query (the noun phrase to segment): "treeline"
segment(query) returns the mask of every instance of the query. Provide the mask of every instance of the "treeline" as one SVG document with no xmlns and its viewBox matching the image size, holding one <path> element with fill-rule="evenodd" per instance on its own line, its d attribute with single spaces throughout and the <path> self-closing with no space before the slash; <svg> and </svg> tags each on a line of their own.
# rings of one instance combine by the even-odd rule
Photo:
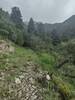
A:
<svg viewBox="0 0 75 100">
<path fill-rule="evenodd" d="M 9 13 L 4 11 L 5 10 L 0 9 L 0 35 L 3 35 L 5 37 L 7 36 L 9 39 L 22 46 L 26 46 L 36 50 L 48 50 L 48 51 L 52 49 L 52 45 L 57 45 L 60 41 L 60 40 L 57 34 L 56 35 L 56 30 L 54 30 L 53 29 L 52 34 L 46 32 L 45 29 L 44 24 L 42 23 L 37 23 L 32 19 L 34 18 L 30 18 L 29 22 L 27 23 L 29 24 L 24 23 L 23 21 L 21 12 L 19 8 L 17 7 L 13 7 L 10 15 Z"/>
<path fill-rule="evenodd" d="M 69 32 L 70 27 L 68 30 L 69 35 L 68 33 L 67 35 L 67 30 L 64 32 L 66 26 L 67 28 L 71 25 L 66 25 L 66 23 L 68 24 L 70 22 L 68 22 L 61 23 L 64 25 L 58 24 L 52 24 L 54 25 L 48 24 L 44 24 L 40 22 L 36 22 L 32 19 L 34 18 L 30 18 L 29 22 L 27 24 L 24 22 L 23 21 L 21 12 L 19 8 L 17 7 L 13 7 L 10 15 L 9 13 L 4 11 L 4 9 L 3 11 L 1 7 L 0 12 L 0 35 L 4 36 L 2 37 L 7 37 L 11 40 L 17 44 L 22 46 L 31 48 L 35 50 L 45 50 L 50 51 L 54 49 L 63 41 L 68 41 L 70 39 L 74 38 L 74 30 L 70 31 Z M 64 27 L 64 31 L 63 29 Z M 66 31 L 66 35 L 65 33 Z"/>
</svg>

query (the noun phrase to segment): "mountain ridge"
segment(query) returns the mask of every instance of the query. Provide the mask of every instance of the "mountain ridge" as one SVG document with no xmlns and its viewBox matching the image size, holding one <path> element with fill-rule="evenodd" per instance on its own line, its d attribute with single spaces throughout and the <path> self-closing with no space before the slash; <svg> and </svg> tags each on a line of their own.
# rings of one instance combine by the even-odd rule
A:
<svg viewBox="0 0 75 100">
<path fill-rule="evenodd" d="M 75 15 L 72 16 L 69 18 L 68 19 L 61 23 L 55 23 L 55 24 L 44 24 L 45 30 L 46 30 L 46 32 L 51 33 L 55 29 L 57 31 L 58 34 L 64 35 L 63 34 L 68 34 L 68 32 L 70 32 L 70 34 L 74 32 L 75 33 Z M 69 31 L 67 32 L 67 31 Z M 72 32 L 72 31 L 74 31 Z"/>
</svg>

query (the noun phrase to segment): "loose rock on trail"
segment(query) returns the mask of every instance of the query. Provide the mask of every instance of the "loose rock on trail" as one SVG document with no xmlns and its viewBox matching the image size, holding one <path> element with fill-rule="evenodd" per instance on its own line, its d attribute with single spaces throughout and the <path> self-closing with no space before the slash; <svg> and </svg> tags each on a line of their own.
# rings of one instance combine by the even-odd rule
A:
<svg viewBox="0 0 75 100">
<path fill-rule="evenodd" d="M 0 69 L 0 100 L 43 100 L 41 93 L 42 91 L 39 85 L 37 85 L 36 80 L 38 73 L 37 74 L 34 70 L 35 66 L 32 62 L 28 62 L 26 66 L 26 67 L 23 68 L 23 71 L 21 67 L 21 71 L 18 72 L 16 76 L 12 77 L 12 74 L 14 74 L 16 70 L 14 69 L 7 70 L 2 72 Z"/>
</svg>

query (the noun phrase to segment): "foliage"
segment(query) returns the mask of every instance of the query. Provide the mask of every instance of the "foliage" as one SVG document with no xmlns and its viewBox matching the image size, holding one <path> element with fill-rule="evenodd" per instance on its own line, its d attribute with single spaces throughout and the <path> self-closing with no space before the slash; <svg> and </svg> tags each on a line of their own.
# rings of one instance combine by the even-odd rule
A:
<svg viewBox="0 0 75 100">
<path fill-rule="evenodd" d="M 64 100 L 70 100 L 72 95 L 71 93 L 72 93 L 70 84 L 66 83 L 61 79 L 59 77 L 57 78 L 54 74 L 52 77 L 53 82 L 56 86 L 59 93 L 61 94 L 62 98 L 64 98 Z"/>
<path fill-rule="evenodd" d="M 28 24 L 28 33 L 34 33 L 35 32 L 35 28 L 33 19 L 31 17 L 30 20 Z"/>
<path fill-rule="evenodd" d="M 17 7 L 13 7 L 12 9 L 11 16 L 11 20 L 15 23 L 17 27 L 22 28 L 23 24 L 22 17 L 21 19 L 22 16 L 19 8 Z"/>
<path fill-rule="evenodd" d="M 18 69 L 25 64 L 26 61 L 32 61 L 40 65 L 42 70 L 47 71 L 47 72 L 57 74 L 57 78 L 56 76 L 53 76 L 53 81 L 61 92 L 65 94 L 65 98 L 71 97 L 70 96 L 71 94 L 70 85 L 69 85 L 70 83 L 72 87 L 73 85 L 73 88 L 71 87 L 72 90 L 74 87 L 75 83 L 74 79 L 68 78 L 65 77 L 65 73 L 67 73 L 70 75 L 74 75 L 75 61 L 75 40 L 73 39 L 68 39 L 63 36 L 63 40 L 65 40 L 66 41 L 62 41 L 62 37 L 61 39 L 59 33 L 57 30 L 57 29 L 52 28 L 52 30 L 51 31 L 47 31 L 45 25 L 42 23 L 35 23 L 33 19 L 31 18 L 28 24 L 28 26 L 23 22 L 21 13 L 19 8 L 18 7 L 14 7 L 13 6 L 11 15 L 8 14 L 8 12 L 6 12 L 1 9 L 0 10 L 0 37 L 5 39 L 6 38 L 10 39 L 10 40 L 19 45 L 19 46 L 18 46 L 14 44 L 15 48 L 16 49 L 14 54 L 12 54 L 4 55 L 6 54 L 0 55 L 1 59 L 4 59 L 4 62 L 0 63 L 0 68 L 2 69 L 6 69 L 9 67 L 11 67 L 17 64 Z M 52 88 L 53 86 L 51 82 L 50 81 L 51 87 L 49 91 L 49 89 L 47 90 L 45 96 L 44 94 L 45 100 L 55 100 L 56 97 L 56 100 L 61 100 L 58 98 L 59 93 L 55 91 L 54 92 Z M 70 62 L 67 64 L 63 65 L 63 68 L 57 69 L 56 66 L 57 62 L 59 64 L 61 60 L 62 60 L 69 57 L 71 57 Z M 9 62 L 6 61 L 7 57 L 9 60 Z M 46 27 L 50 28 L 49 26 Z M 72 35 L 71 33 L 69 36 Z M 19 47 L 20 45 L 22 47 Z M 63 81 L 62 79 L 63 77 Z M 31 50 L 32 49 L 34 50 Z"/>
<path fill-rule="evenodd" d="M 51 34 L 52 44 L 55 45 L 59 44 L 60 43 L 60 39 L 58 34 L 56 30 L 54 29 Z"/>
</svg>

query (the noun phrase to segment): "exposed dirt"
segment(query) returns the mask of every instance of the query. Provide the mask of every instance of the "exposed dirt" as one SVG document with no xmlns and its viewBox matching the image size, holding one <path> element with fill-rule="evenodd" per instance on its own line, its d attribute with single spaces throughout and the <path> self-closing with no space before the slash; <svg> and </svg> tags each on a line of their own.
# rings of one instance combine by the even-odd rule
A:
<svg viewBox="0 0 75 100">
<path fill-rule="evenodd" d="M 21 68 L 19 72 L 18 73 L 16 68 L 12 68 L 8 70 L 4 70 L 3 73 L 1 69 L 0 72 L 0 100 L 43 100 L 42 96 L 41 92 L 42 94 L 42 91 L 39 85 L 37 84 L 36 79 L 37 78 L 39 73 L 35 71 L 35 65 L 31 62 L 27 62 L 27 64 Z"/>
<path fill-rule="evenodd" d="M 12 46 L 10 46 L 12 45 L 3 40 L 0 40 L 0 53 L 10 52 L 10 53 L 14 52 L 14 47 Z"/>
</svg>

